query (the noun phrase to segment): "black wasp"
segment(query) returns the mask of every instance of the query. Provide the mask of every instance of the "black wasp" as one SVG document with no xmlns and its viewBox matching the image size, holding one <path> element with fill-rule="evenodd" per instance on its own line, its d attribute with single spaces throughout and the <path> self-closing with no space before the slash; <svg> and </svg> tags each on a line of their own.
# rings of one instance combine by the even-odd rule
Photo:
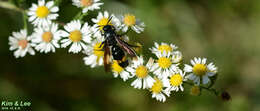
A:
<svg viewBox="0 0 260 111">
<path fill-rule="evenodd" d="M 110 59 L 109 59 L 112 52 L 112 56 L 114 60 L 117 60 L 119 65 L 124 68 L 125 67 L 129 64 L 127 59 L 126 56 L 125 52 L 127 52 L 131 57 L 135 57 L 137 56 L 135 50 L 134 50 L 130 47 L 136 47 L 138 46 L 131 45 L 126 42 L 123 39 L 122 41 L 122 36 L 125 34 L 117 34 L 114 26 L 109 24 L 112 18 L 113 17 L 110 17 L 106 25 L 104 25 L 102 29 L 103 31 L 102 35 L 103 35 L 105 39 L 101 44 L 100 46 L 101 48 L 103 44 L 104 56 L 104 66 L 106 71 L 110 70 L 109 69 L 109 63 Z"/>
</svg>

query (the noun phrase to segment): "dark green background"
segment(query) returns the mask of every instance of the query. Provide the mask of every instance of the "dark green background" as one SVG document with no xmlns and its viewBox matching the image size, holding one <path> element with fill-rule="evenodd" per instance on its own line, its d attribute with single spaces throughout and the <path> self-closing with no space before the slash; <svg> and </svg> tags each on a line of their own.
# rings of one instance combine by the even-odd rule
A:
<svg viewBox="0 0 260 111">
<path fill-rule="evenodd" d="M 141 42 L 144 47 L 143 52 L 146 58 L 152 56 L 148 48 L 152 47 L 154 42 L 164 42 L 176 44 L 182 52 L 186 63 L 193 57 L 206 57 L 217 65 L 219 69 L 219 74 L 218 79 L 214 87 L 217 89 L 223 89 L 228 91 L 232 96 L 232 100 L 228 102 L 224 102 L 210 93 L 203 91 L 201 96 L 193 96 L 189 95 L 189 86 L 185 86 L 185 92 L 173 94 L 164 104 L 152 99 L 149 91 L 135 89 L 129 85 L 131 81 L 124 82 L 120 79 L 114 79 L 111 73 L 105 73 L 102 67 L 92 69 L 84 64 L 82 58 L 85 56 L 81 54 L 71 54 L 67 53 L 67 49 L 59 49 L 54 53 L 42 54 L 38 53 L 34 56 L 27 55 L 23 58 L 15 59 L 13 52 L 9 51 L 8 38 L 13 31 L 17 31 L 23 28 L 23 21 L 21 13 L 8 9 L 0 8 L 0 101 L 6 100 L 13 101 L 18 100 L 31 101 L 32 105 L 31 109 L 35 111 L 90 111 L 104 110 L 115 111 L 218 111 L 260 111 L 260 88 L 259 84 L 260 72 L 260 36 L 260 0 L 121 0 L 106 0 L 102 10 L 106 10 L 117 14 L 129 12 L 136 14 L 137 17 L 144 21 L 146 25 L 145 32 L 141 34 L 130 34 L 130 40 Z M 58 20 L 66 23 L 70 21 L 76 14 L 80 10 L 72 6 L 70 0 L 63 0 L 60 7 L 59 16 Z M 92 12 L 83 19 L 87 21 L 96 16 L 96 12 Z M 34 0 L 27 0 L 21 7 L 28 8 Z"/>
</svg>

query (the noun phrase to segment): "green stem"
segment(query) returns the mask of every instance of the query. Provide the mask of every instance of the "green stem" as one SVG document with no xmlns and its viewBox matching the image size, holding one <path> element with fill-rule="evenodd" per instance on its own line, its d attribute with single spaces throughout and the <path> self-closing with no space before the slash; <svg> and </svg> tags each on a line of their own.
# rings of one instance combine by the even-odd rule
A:
<svg viewBox="0 0 260 111">
<path fill-rule="evenodd" d="M 200 88 L 211 92 L 215 94 L 217 97 L 219 94 L 219 93 L 216 89 L 212 88 L 210 88 L 203 86 L 199 85 Z M 189 84 L 187 85 L 193 86 L 194 84 L 189 82 L 185 82 L 184 80 L 184 84 Z"/>
<path fill-rule="evenodd" d="M 76 20 L 81 20 L 89 13 L 82 13 L 82 9 L 81 11 L 79 11 L 73 19 Z"/>
<path fill-rule="evenodd" d="M 84 13 L 80 15 L 79 20 L 82 20 L 87 14 L 88 13 Z"/>
<path fill-rule="evenodd" d="M 7 9 L 14 10 L 14 11 L 23 12 L 24 10 L 20 8 L 19 8 L 12 4 L 8 2 L 2 1 L 0 1 L 0 7 Z"/>
<path fill-rule="evenodd" d="M 80 10 L 75 16 L 73 19 L 75 20 L 80 18 L 78 17 L 82 16 L 80 15 L 82 14 Z"/>
<path fill-rule="evenodd" d="M 28 17 L 25 11 L 23 11 L 23 17 L 24 29 L 28 30 L 28 28 L 27 21 Z"/>
</svg>

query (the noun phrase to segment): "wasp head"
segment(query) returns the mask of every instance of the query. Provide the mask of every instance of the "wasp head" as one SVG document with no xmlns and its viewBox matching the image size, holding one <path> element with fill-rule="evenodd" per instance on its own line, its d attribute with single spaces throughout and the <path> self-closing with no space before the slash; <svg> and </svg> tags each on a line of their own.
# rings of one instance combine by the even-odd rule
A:
<svg viewBox="0 0 260 111">
<path fill-rule="evenodd" d="M 107 32 L 110 31 L 114 31 L 114 27 L 111 25 L 106 25 L 103 27 L 103 31 Z"/>
</svg>

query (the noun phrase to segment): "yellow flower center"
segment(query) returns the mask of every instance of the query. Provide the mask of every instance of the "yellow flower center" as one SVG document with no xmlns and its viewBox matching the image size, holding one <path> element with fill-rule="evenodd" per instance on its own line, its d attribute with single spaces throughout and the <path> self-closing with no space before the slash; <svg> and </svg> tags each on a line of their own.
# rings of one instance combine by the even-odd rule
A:
<svg viewBox="0 0 260 111">
<path fill-rule="evenodd" d="M 53 36 L 54 35 L 50 32 L 44 32 L 42 35 L 42 39 L 43 41 L 48 43 L 49 42 L 52 40 Z"/>
<path fill-rule="evenodd" d="M 69 37 L 71 41 L 76 42 L 80 41 L 82 39 L 82 35 L 80 31 L 79 30 L 75 30 L 71 32 L 70 31 L 70 36 Z"/>
<path fill-rule="evenodd" d="M 45 6 L 39 6 L 36 11 L 36 15 L 40 18 L 44 18 L 48 16 L 47 15 L 49 14 L 49 11 L 47 7 Z"/>
<path fill-rule="evenodd" d="M 172 76 L 171 75 L 170 82 L 172 86 L 178 86 L 182 84 L 183 79 L 181 75 L 180 74 L 176 74 Z"/>
<path fill-rule="evenodd" d="M 126 14 L 124 17 L 124 24 L 128 25 L 126 26 L 131 26 L 136 24 L 136 20 L 134 15 L 130 14 Z"/>
<path fill-rule="evenodd" d="M 104 56 L 104 51 L 102 50 L 103 46 L 103 44 L 100 48 L 101 42 L 97 43 L 94 45 L 93 51 L 95 55 L 99 57 Z"/>
<path fill-rule="evenodd" d="M 191 89 L 190 94 L 196 96 L 200 94 L 200 88 L 197 86 L 193 86 Z"/>
<path fill-rule="evenodd" d="M 102 20 L 101 18 L 97 24 L 100 26 L 99 29 L 102 30 L 104 29 L 102 28 L 106 25 L 112 25 L 111 21 L 108 20 L 110 19 L 106 18 L 102 18 Z M 107 22 L 109 21 L 109 23 Z"/>
<path fill-rule="evenodd" d="M 155 81 L 156 80 L 153 85 L 151 89 L 150 89 L 153 93 L 157 93 L 156 94 L 161 92 L 163 87 L 162 82 L 158 79 L 156 77 Z"/>
<path fill-rule="evenodd" d="M 168 45 L 160 45 L 158 48 L 159 51 L 164 52 L 164 51 L 169 52 L 173 50 L 172 47 L 171 47 Z"/>
<path fill-rule="evenodd" d="M 172 63 L 170 59 L 171 58 L 162 57 L 161 58 L 160 57 L 158 61 L 157 61 L 160 67 L 164 69 L 169 68 Z"/>
<path fill-rule="evenodd" d="M 207 71 L 207 67 L 203 64 L 195 64 L 193 67 L 193 71 L 196 75 L 201 76 L 205 75 Z"/>
<path fill-rule="evenodd" d="M 147 76 L 148 74 L 148 69 L 144 66 L 142 65 L 137 68 L 136 69 L 136 76 L 139 78 L 143 78 Z"/>
<path fill-rule="evenodd" d="M 121 73 L 124 69 L 119 65 L 117 61 L 114 61 L 112 65 L 112 71 L 114 72 Z"/>
<path fill-rule="evenodd" d="M 20 40 L 18 43 L 19 46 L 23 49 L 27 47 L 28 41 L 26 40 Z"/>
<path fill-rule="evenodd" d="M 82 0 L 80 1 L 82 6 L 87 7 L 93 4 L 93 0 Z"/>
</svg>

